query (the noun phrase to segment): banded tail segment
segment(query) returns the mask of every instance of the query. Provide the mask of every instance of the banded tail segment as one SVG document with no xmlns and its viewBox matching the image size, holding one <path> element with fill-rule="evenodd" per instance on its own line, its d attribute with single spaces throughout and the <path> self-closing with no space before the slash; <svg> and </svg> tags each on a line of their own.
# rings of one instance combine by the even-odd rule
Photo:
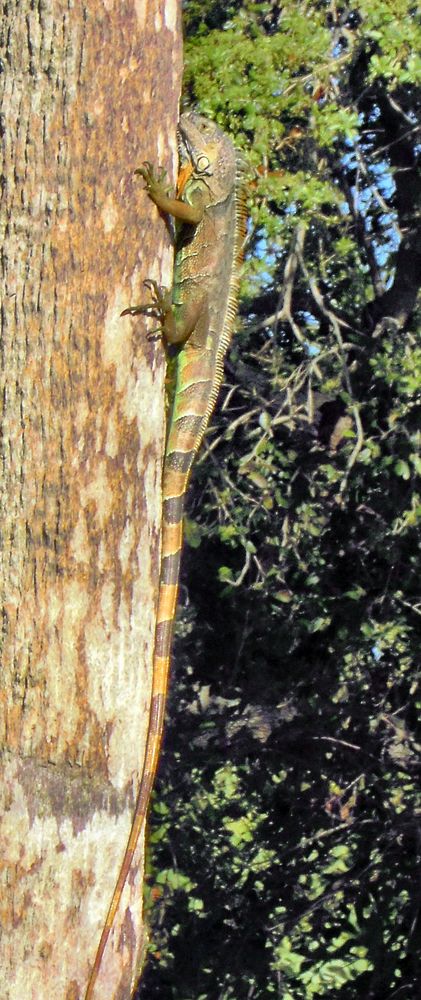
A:
<svg viewBox="0 0 421 1000">
<path fill-rule="evenodd" d="M 189 478 L 196 452 L 195 447 L 181 450 L 167 451 L 164 463 L 163 482 L 163 514 L 161 564 L 154 652 L 150 715 L 149 719 L 144 764 L 133 821 L 123 860 L 98 947 L 84 1000 L 91 1000 L 105 950 L 121 900 L 125 883 L 132 865 L 140 834 L 146 819 L 160 754 L 164 725 L 173 631 L 176 613 L 180 565 L 183 537 L 184 502 Z M 187 407 L 180 406 L 179 420 L 184 426 L 183 441 L 194 441 L 203 420 L 195 414 L 190 415 Z"/>
<path fill-rule="evenodd" d="M 158 604 L 150 714 L 148 728 L 144 764 L 133 822 L 120 871 L 101 936 L 84 999 L 91 1000 L 105 950 L 121 900 L 124 887 L 131 867 L 138 842 L 146 817 L 159 759 L 164 723 L 173 627 L 177 601 L 178 582 L 183 530 L 183 497 L 177 498 L 179 514 L 176 521 L 163 523 L 162 565 Z"/>
</svg>

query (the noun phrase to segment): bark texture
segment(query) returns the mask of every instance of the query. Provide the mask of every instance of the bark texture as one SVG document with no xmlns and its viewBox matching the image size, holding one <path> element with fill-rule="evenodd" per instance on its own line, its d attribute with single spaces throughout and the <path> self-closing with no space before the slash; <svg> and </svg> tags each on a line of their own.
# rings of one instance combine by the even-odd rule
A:
<svg viewBox="0 0 421 1000">
<path fill-rule="evenodd" d="M 160 464 L 163 442 L 163 350 L 160 342 L 145 339 L 151 321 L 119 317 L 122 309 L 145 298 L 143 278 L 171 281 L 171 235 L 132 172 L 145 158 L 164 165 L 172 178 L 176 168 L 175 130 L 181 73 L 181 42 L 178 0 L 93 0 L 81 5 L 57 0 L 4 4 L 1 24 L 4 71 L 2 78 L 3 205 L 1 348 L 1 597 L 2 611 L 0 717 L 1 788 L 0 855 L 1 899 L 0 1000 L 82 998 L 128 836 L 140 774 L 148 713 L 159 551 Z M 106 952 L 97 994 L 105 1000 L 129 997 L 142 950 L 142 850 L 126 887 L 119 923 Z"/>
</svg>

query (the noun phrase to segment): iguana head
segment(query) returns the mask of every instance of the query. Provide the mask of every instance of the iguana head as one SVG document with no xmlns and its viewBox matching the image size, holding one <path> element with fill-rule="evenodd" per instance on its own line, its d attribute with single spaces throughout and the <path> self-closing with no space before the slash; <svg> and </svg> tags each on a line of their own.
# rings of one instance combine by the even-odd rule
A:
<svg viewBox="0 0 421 1000">
<path fill-rule="evenodd" d="M 224 200 L 233 190 L 233 185 L 236 174 L 236 153 L 232 141 L 215 123 L 195 112 L 189 112 L 181 116 L 178 129 L 178 139 L 182 181 L 183 186 L 197 182 L 208 188 L 213 202 Z"/>
</svg>

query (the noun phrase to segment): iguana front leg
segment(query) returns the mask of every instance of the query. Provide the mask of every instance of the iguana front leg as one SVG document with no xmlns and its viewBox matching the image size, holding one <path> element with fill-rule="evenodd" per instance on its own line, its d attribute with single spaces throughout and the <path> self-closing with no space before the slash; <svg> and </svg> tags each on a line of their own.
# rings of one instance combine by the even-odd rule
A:
<svg viewBox="0 0 421 1000">
<path fill-rule="evenodd" d="M 147 193 L 160 210 L 171 215 L 175 218 L 184 223 L 195 226 L 201 221 L 204 213 L 204 208 L 202 199 L 200 198 L 191 204 L 178 198 L 169 197 L 169 188 L 166 182 L 166 171 L 162 168 L 158 168 L 158 174 L 155 176 L 154 170 L 149 161 L 144 161 L 143 165 L 134 172 L 140 175 L 145 180 Z"/>
</svg>

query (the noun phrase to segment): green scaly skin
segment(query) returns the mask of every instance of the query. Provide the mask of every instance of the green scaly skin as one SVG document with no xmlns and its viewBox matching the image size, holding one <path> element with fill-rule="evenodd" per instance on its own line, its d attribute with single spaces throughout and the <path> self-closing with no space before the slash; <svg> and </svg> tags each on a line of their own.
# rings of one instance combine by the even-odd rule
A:
<svg viewBox="0 0 421 1000">
<path fill-rule="evenodd" d="M 169 196 L 163 170 L 156 173 L 147 161 L 137 172 L 144 178 L 149 196 L 159 209 L 176 219 L 175 275 L 173 295 L 152 281 L 147 283 L 152 293 L 152 304 L 127 308 L 124 314 L 157 316 L 165 340 L 176 348 L 174 397 L 168 422 L 163 472 L 163 512 L 161 566 L 153 670 L 151 705 L 143 770 L 132 827 L 84 999 L 92 1000 L 102 958 L 115 918 L 140 834 L 145 822 L 159 757 L 163 729 L 173 629 L 176 610 L 185 497 L 192 467 L 214 407 L 223 376 L 223 360 L 232 335 L 237 311 L 238 290 L 246 221 L 244 167 L 231 141 L 218 126 L 194 112 L 181 116 L 179 131 L 179 145 L 182 175 L 184 169 L 185 185 L 179 198 Z M 104 984 L 97 1000 L 109 1000 Z"/>
</svg>

